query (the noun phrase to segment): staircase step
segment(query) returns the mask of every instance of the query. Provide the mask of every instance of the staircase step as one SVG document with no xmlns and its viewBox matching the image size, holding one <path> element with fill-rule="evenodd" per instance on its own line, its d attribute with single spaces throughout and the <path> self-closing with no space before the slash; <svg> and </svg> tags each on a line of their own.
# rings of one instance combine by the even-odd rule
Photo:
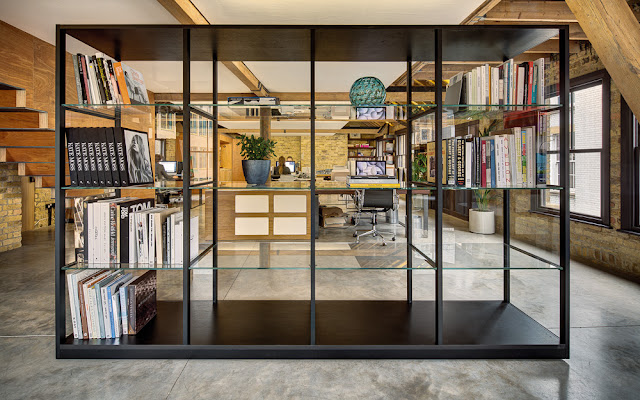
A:
<svg viewBox="0 0 640 400">
<path fill-rule="evenodd" d="M 0 90 L 24 90 L 24 88 L 22 88 L 0 82 Z"/>
<path fill-rule="evenodd" d="M 21 89 L 7 89 L 3 90 L 0 90 L 0 107 L 26 107 L 26 91 Z"/>
<path fill-rule="evenodd" d="M 21 176 L 55 176 L 55 163 L 18 163 L 18 174 Z M 68 164 L 65 163 L 65 174 L 69 174 Z"/>
<path fill-rule="evenodd" d="M 55 162 L 55 148 L 31 148 L 9 147 L 7 148 L 0 148 L 0 162 L 10 162 L 33 163 L 51 163 Z"/>
<path fill-rule="evenodd" d="M 0 107 L 0 128 L 48 128 L 48 117 L 47 112 L 24 107 Z"/>
<path fill-rule="evenodd" d="M 55 130 L 47 129 L 0 129 L 0 147 L 55 147 Z"/>
</svg>

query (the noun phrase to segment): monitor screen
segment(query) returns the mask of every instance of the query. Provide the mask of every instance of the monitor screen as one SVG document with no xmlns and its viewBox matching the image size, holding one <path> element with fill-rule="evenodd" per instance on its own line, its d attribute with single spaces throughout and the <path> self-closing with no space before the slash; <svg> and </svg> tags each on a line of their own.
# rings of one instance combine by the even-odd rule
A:
<svg viewBox="0 0 640 400">
<path fill-rule="evenodd" d="M 290 172 L 293 173 L 295 172 L 295 162 L 293 161 L 285 161 L 285 166 L 289 168 Z"/>
<path fill-rule="evenodd" d="M 175 174 L 177 169 L 177 163 L 174 161 L 163 161 L 159 163 L 164 167 L 166 172 L 169 174 Z"/>
<path fill-rule="evenodd" d="M 356 161 L 356 171 L 357 171 L 356 175 L 361 176 L 386 175 L 386 161 Z"/>
</svg>

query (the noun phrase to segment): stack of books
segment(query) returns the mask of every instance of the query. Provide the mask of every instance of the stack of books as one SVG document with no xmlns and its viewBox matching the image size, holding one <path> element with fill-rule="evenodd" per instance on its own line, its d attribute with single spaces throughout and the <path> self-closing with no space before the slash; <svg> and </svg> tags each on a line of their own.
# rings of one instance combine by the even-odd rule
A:
<svg viewBox="0 0 640 400">
<path fill-rule="evenodd" d="M 517 127 L 501 131 L 505 133 L 491 136 L 466 138 L 460 137 L 444 139 L 442 143 L 442 181 L 444 185 L 470 187 L 502 188 L 517 187 L 533 187 L 546 184 L 547 167 L 546 162 L 546 153 L 542 150 L 543 146 L 536 147 L 535 127 Z M 428 182 L 435 183 L 436 177 L 435 142 L 429 142 L 427 146 L 428 174 Z"/>
<path fill-rule="evenodd" d="M 76 260 L 87 265 L 118 267 L 125 265 L 142 268 L 148 267 L 165 268 L 182 267 L 183 255 L 183 215 L 178 208 L 154 207 L 154 200 L 129 197 L 119 198 L 105 198 L 100 195 L 83 198 L 77 198 L 74 206 L 76 223 Z M 198 254 L 199 236 L 198 226 L 199 218 L 195 215 L 190 222 L 190 259 L 194 259 Z"/>
<path fill-rule="evenodd" d="M 151 270 L 141 274 L 125 273 L 121 271 L 97 270 L 75 270 L 67 273 L 67 284 L 74 339 L 97 339 L 118 338 L 124 335 L 136 335 L 157 313 L 156 293 L 157 289 L 156 271 Z"/>
<path fill-rule="evenodd" d="M 109 59 L 102 53 L 97 53 L 93 56 L 78 54 L 72 56 L 75 75 L 78 103 L 85 104 L 148 104 L 149 101 L 144 79 L 141 73 L 123 63 Z"/>
<path fill-rule="evenodd" d="M 544 57 L 534 61 L 517 64 L 511 59 L 496 67 L 486 64 L 475 68 L 469 72 L 457 74 L 450 79 L 447 89 L 447 99 L 460 99 L 459 104 L 480 105 L 534 105 L 545 104 L 545 91 L 544 82 L 545 68 Z M 449 97 L 449 90 L 456 88 L 461 92 Z"/>
</svg>

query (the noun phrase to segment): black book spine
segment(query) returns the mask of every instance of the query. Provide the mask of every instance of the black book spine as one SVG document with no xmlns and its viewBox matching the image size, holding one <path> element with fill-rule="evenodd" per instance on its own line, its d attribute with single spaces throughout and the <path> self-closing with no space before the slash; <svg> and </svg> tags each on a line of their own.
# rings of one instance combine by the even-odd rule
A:
<svg viewBox="0 0 640 400">
<path fill-rule="evenodd" d="M 111 85 L 105 65 L 104 59 L 100 57 L 97 57 L 98 67 L 100 75 L 105 92 L 106 97 L 108 102 L 113 102 L 113 96 L 111 90 Z"/>
<path fill-rule="evenodd" d="M 105 61 L 109 75 L 109 76 L 111 80 L 114 93 L 114 94 L 119 97 L 114 99 L 114 103 L 118 103 L 121 102 L 121 95 L 116 76 L 113 68 L 112 61 L 110 60 L 105 60 Z"/>
<path fill-rule="evenodd" d="M 97 83 L 99 92 L 102 99 L 102 104 L 106 104 L 108 97 L 107 97 L 103 81 L 102 80 L 102 75 L 100 72 L 100 68 L 98 60 L 95 55 L 91 57 L 94 65 L 95 74 L 96 82 Z"/>
<path fill-rule="evenodd" d="M 127 202 L 118 204 L 120 211 L 118 218 L 120 218 L 120 235 L 119 239 L 120 245 L 120 263 L 129 263 L 129 220 L 131 213 L 132 213 L 150 208 L 154 206 L 154 199 L 137 199 Z"/>
<path fill-rule="evenodd" d="M 465 141 L 461 138 L 456 138 L 456 170 L 457 170 L 456 175 L 456 182 L 457 186 L 465 186 Z"/>
<path fill-rule="evenodd" d="M 68 132 L 70 133 L 74 147 L 74 152 L 76 165 L 77 179 L 79 186 L 85 186 L 85 173 L 83 167 L 82 147 L 80 142 L 77 128 L 68 128 Z"/>
<path fill-rule="evenodd" d="M 107 132 L 108 128 L 99 128 L 100 142 L 102 157 L 102 163 L 104 172 L 105 180 L 105 184 L 108 188 L 114 186 L 112 178 L 111 165 L 110 157 L 108 149 L 107 136 Z"/>
<path fill-rule="evenodd" d="M 478 187 L 481 186 L 481 155 L 482 151 L 481 146 L 481 137 L 474 137 L 474 152 L 475 158 L 474 162 L 475 176 L 475 181 L 474 185 Z"/>
<path fill-rule="evenodd" d="M 88 143 L 86 139 L 86 131 L 84 130 L 76 129 L 75 134 L 75 139 L 80 141 L 82 158 L 83 169 L 84 181 L 84 186 L 93 186 L 93 178 L 91 173 L 90 164 L 89 160 Z"/>
<path fill-rule="evenodd" d="M 124 140 L 124 136 L 122 128 L 114 128 L 114 133 L 116 150 L 118 159 L 118 167 L 120 174 L 120 180 L 121 186 L 129 186 L 129 181 L 127 171 L 127 159 Z"/>
<path fill-rule="evenodd" d="M 118 187 L 120 186 L 120 173 L 118 163 L 115 140 L 114 135 L 113 128 L 105 128 L 105 132 L 107 143 L 110 166 L 112 177 L 113 186 Z"/>
<path fill-rule="evenodd" d="M 84 135 L 88 150 L 89 167 L 91 179 L 92 186 L 97 187 L 99 186 L 99 181 L 97 168 L 96 161 L 95 151 L 92 131 L 94 129 L 84 129 Z"/>
<path fill-rule="evenodd" d="M 100 132 L 99 134 L 101 128 L 92 128 L 92 138 L 95 156 L 95 161 L 98 177 L 98 184 L 101 188 L 106 186 L 105 173 L 103 165 L 102 148 L 101 149 Z"/>
<path fill-rule="evenodd" d="M 67 144 L 68 156 L 68 160 L 70 179 L 71 186 L 78 186 L 78 176 L 76 168 L 75 148 L 74 144 L 71 130 L 67 128 L 66 132 Z"/>
</svg>

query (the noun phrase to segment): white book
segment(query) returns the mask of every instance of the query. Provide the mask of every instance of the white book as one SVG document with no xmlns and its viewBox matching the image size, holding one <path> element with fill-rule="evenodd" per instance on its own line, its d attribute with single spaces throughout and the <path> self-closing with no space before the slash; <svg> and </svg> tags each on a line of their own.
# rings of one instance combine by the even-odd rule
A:
<svg viewBox="0 0 640 400">
<path fill-rule="evenodd" d="M 101 212 L 100 237 L 100 243 L 101 253 L 100 262 L 105 264 L 109 264 L 109 256 L 110 248 L 109 250 L 110 238 L 110 205 L 112 201 L 104 202 L 100 205 Z"/>
<path fill-rule="evenodd" d="M 517 186 L 522 186 L 522 157 L 521 153 L 522 143 L 520 132 L 520 128 L 512 128 L 514 136 L 514 143 L 515 141 L 514 148 L 515 160 L 516 182 L 515 182 Z"/>
<path fill-rule="evenodd" d="M 535 157 L 536 151 L 535 153 L 535 148 L 534 127 L 527 127 L 527 138 L 529 145 L 527 148 L 528 154 L 528 159 L 532 161 L 530 163 L 531 168 L 528 169 L 529 187 L 534 187 L 535 185 L 536 162 Z"/>
<path fill-rule="evenodd" d="M 538 71 L 537 80 L 537 85 L 536 104 L 545 104 L 545 99 L 544 95 L 545 91 L 544 84 L 545 84 L 544 73 L 545 73 L 544 68 L 545 61 L 544 58 L 541 58 L 533 62 L 535 66 L 537 66 Z"/>
<path fill-rule="evenodd" d="M 114 305 L 114 321 L 117 330 L 116 337 L 120 337 L 127 332 L 128 326 L 126 315 L 127 303 L 122 299 L 126 300 L 126 292 L 128 284 L 138 277 L 128 273 L 119 284 L 114 288 L 113 295 L 116 303 Z"/>
<path fill-rule="evenodd" d="M 500 135 L 496 135 L 494 139 L 494 150 L 495 162 L 496 174 L 495 172 L 496 178 L 496 187 L 502 187 L 503 183 L 502 176 L 502 138 Z"/>
<path fill-rule="evenodd" d="M 109 271 L 103 271 L 92 279 L 82 285 L 85 309 L 85 315 L 87 322 L 87 330 L 90 338 L 94 337 L 95 328 L 93 316 L 91 306 L 91 300 L 89 287 L 99 280 L 103 278 Z"/>
<path fill-rule="evenodd" d="M 68 292 L 72 323 L 73 334 L 74 338 L 78 338 L 78 328 L 76 312 L 75 311 L 78 300 L 74 294 L 73 288 L 77 285 L 74 284 L 76 278 L 79 271 L 71 271 L 66 274 L 67 280 Z"/>
<path fill-rule="evenodd" d="M 108 338 L 119 338 L 117 324 L 117 315 L 119 311 L 119 305 L 114 306 L 114 293 L 118 293 L 118 289 L 122 283 L 124 281 L 131 277 L 131 274 L 120 275 L 109 284 L 105 289 L 105 301 L 107 305 L 105 313 L 105 328 Z"/>
<path fill-rule="evenodd" d="M 190 218 L 190 260 L 193 260 L 198 255 L 199 243 L 199 216 L 194 216 Z M 468 175 L 470 180 L 470 173 L 469 175 Z"/>
<path fill-rule="evenodd" d="M 503 161 L 505 168 L 504 173 L 505 177 L 504 180 L 505 187 L 512 187 L 511 166 L 511 157 L 509 153 L 510 139 L 510 135 L 505 135 L 502 140 L 503 148 L 502 155 L 503 153 Z"/>
<path fill-rule="evenodd" d="M 129 232 L 129 263 L 134 264 L 138 262 L 136 240 L 136 217 L 137 212 L 133 212 L 129 214 L 129 228 L 128 226 Z"/>
<path fill-rule="evenodd" d="M 484 104 L 491 104 L 491 90 L 492 86 L 491 77 L 491 68 L 488 64 L 484 64 L 484 77 L 485 81 L 484 92 L 484 100 L 485 100 Z"/>
<path fill-rule="evenodd" d="M 147 213 L 148 231 L 148 262 L 150 266 L 156 263 L 155 256 L 155 219 L 153 216 L 153 212 Z"/>
<path fill-rule="evenodd" d="M 109 310 L 110 298 L 107 293 L 108 293 L 108 285 L 106 285 L 102 287 L 101 286 L 100 290 L 102 310 L 103 331 L 102 337 L 107 338 L 112 338 L 110 326 Z"/>
<path fill-rule="evenodd" d="M 511 186 L 517 187 L 516 172 L 516 154 L 515 135 L 509 135 L 509 150 L 510 162 L 511 182 Z"/>
<path fill-rule="evenodd" d="M 516 104 L 525 104 L 525 93 L 524 89 L 525 83 L 525 68 L 523 67 L 518 67 L 517 93 L 517 99 L 518 103 Z"/>
<path fill-rule="evenodd" d="M 473 148 L 473 142 L 466 141 L 465 144 L 465 187 L 470 188 L 472 185 L 472 160 L 474 159 Z"/>
</svg>

